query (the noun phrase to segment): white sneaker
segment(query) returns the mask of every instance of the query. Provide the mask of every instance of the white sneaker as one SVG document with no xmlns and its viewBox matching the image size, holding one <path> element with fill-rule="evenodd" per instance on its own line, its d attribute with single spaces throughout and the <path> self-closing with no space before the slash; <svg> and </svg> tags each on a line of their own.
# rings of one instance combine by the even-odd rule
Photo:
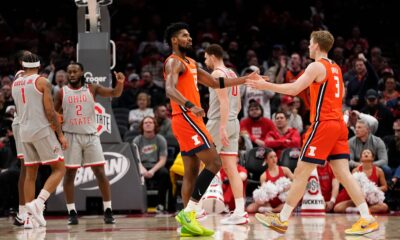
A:
<svg viewBox="0 0 400 240">
<path fill-rule="evenodd" d="M 26 207 L 29 214 L 31 214 L 32 218 L 36 220 L 40 225 L 41 226 L 45 227 L 46 225 L 46 221 L 43 216 L 44 204 L 39 203 L 37 200 L 34 200 L 29 203 L 26 204 Z"/>
<path fill-rule="evenodd" d="M 229 214 L 229 216 L 221 220 L 220 223 L 224 225 L 238 225 L 245 224 L 249 223 L 248 213 L 246 212 L 241 213 L 243 214 L 238 214 L 234 212 L 233 212 Z"/>
<path fill-rule="evenodd" d="M 202 221 L 206 220 L 208 214 L 207 213 L 204 209 L 202 209 L 198 212 L 196 212 L 196 220 L 198 221 Z"/>
<path fill-rule="evenodd" d="M 40 226 L 38 222 L 30 216 L 28 215 L 25 220 L 24 227 L 24 229 L 32 229 L 39 228 Z"/>
</svg>

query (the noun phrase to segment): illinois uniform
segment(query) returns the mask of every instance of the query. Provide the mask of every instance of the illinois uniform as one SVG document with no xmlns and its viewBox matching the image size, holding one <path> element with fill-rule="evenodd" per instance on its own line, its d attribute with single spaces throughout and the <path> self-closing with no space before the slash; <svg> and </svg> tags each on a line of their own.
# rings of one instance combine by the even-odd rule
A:
<svg viewBox="0 0 400 240">
<path fill-rule="evenodd" d="M 307 162 L 319 164 L 324 164 L 324 160 L 331 160 L 349 158 L 348 133 L 347 127 L 343 119 L 342 108 L 342 101 L 344 88 L 341 70 L 339 66 L 331 60 L 324 58 L 317 61 L 324 65 L 326 72 L 326 78 L 320 83 L 313 82 L 310 86 L 310 97 L 311 101 L 310 112 L 310 118 L 311 126 L 307 131 L 304 138 L 300 159 Z"/>
<path fill-rule="evenodd" d="M 36 88 L 36 80 L 40 77 L 37 73 L 32 75 L 24 76 L 19 78 L 14 81 L 12 89 L 12 95 L 16 104 L 16 110 L 18 114 L 20 131 L 19 135 L 23 150 L 24 156 L 24 164 L 27 166 L 39 164 L 50 164 L 54 162 L 63 160 L 62 150 L 58 140 L 53 130 L 51 129 L 50 124 L 46 116 L 43 104 L 43 93 Z"/>
<path fill-rule="evenodd" d="M 195 115 L 183 106 L 171 100 L 172 114 L 172 130 L 179 144 L 182 156 L 191 156 L 198 152 L 211 147 L 213 143 L 210 135 L 207 130 L 202 118 Z M 174 58 L 180 61 L 185 67 L 185 71 L 179 76 L 176 88 L 185 98 L 196 106 L 201 107 L 199 94 L 197 86 L 197 69 L 196 62 L 192 59 L 187 57 L 183 59 L 173 53 L 166 59 L 166 63 L 170 58 Z"/>
<path fill-rule="evenodd" d="M 209 109 L 207 115 L 208 121 L 206 126 L 210 133 L 215 143 L 217 151 L 220 155 L 234 156 L 238 156 L 238 144 L 240 129 L 240 125 L 237 116 L 241 108 L 240 95 L 238 86 L 226 87 L 228 92 L 229 110 L 228 120 L 226 128 L 227 133 L 229 141 L 229 146 L 222 146 L 219 130 L 221 117 L 220 112 L 220 103 L 217 95 L 215 89 L 209 88 L 210 95 L 209 98 Z M 237 78 L 236 74 L 229 68 L 216 68 L 215 71 L 222 71 L 226 78 Z"/>
<path fill-rule="evenodd" d="M 78 89 L 73 89 L 68 86 L 63 86 L 62 91 L 63 98 L 62 99 L 63 118 L 64 120 L 62 129 L 70 147 L 65 152 L 65 166 L 69 168 L 78 168 L 82 166 L 86 167 L 106 164 L 105 161 L 99 136 L 97 133 L 97 124 L 95 118 L 95 101 L 87 85 L 85 85 Z"/>
</svg>

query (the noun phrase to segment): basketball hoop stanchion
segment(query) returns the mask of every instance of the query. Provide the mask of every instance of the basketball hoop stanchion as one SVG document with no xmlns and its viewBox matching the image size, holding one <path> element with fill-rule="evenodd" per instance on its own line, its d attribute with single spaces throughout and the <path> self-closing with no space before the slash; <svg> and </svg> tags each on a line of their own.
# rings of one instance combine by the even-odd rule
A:
<svg viewBox="0 0 400 240">
<path fill-rule="evenodd" d="M 305 216 L 325 216 L 325 202 L 323 196 L 321 192 L 320 184 L 317 171 L 318 170 L 314 169 L 309 178 L 306 190 L 302 200 L 301 211 L 300 215 Z"/>
<path fill-rule="evenodd" d="M 109 179 L 111 187 L 112 196 L 113 210 L 137 210 L 143 212 L 147 211 L 146 192 L 145 185 L 143 185 L 140 176 L 138 165 L 130 143 L 122 142 L 121 136 L 111 106 L 111 98 L 105 98 L 97 96 L 95 109 L 98 128 L 98 133 L 100 137 L 106 162 L 105 169 L 106 175 Z M 110 18 L 108 9 L 108 5 L 112 4 L 112 0 L 75 0 L 77 7 L 78 28 L 77 61 L 83 64 L 84 68 L 84 74 L 87 83 L 95 83 L 107 87 L 112 87 L 112 75 L 110 70 L 115 66 L 116 51 L 115 46 L 110 39 Z M 76 207 L 78 211 L 86 211 L 86 206 L 90 206 L 87 201 L 87 197 L 101 197 L 94 175 L 90 168 L 79 169 L 75 180 L 76 202 Z M 62 184 L 57 189 L 56 194 L 49 201 L 47 208 L 48 211 L 65 211 L 65 203 Z"/>
</svg>

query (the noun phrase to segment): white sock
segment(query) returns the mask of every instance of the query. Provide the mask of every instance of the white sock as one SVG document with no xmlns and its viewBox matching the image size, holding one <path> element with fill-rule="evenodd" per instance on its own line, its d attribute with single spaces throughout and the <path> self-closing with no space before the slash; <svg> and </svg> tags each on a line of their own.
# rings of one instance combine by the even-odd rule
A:
<svg viewBox="0 0 400 240">
<path fill-rule="evenodd" d="M 37 198 L 37 202 L 38 201 L 43 204 L 46 202 L 50 195 L 50 193 L 46 190 L 44 189 L 43 188 Z"/>
<path fill-rule="evenodd" d="M 281 211 L 279 217 L 280 215 L 280 220 L 283 222 L 288 221 L 289 218 L 294 208 L 295 207 L 292 207 L 286 203 L 285 203 Z"/>
<path fill-rule="evenodd" d="M 367 220 L 369 220 L 373 218 L 369 211 L 369 210 L 368 206 L 366 202 L 365 202 L 361 204 L 357 207 L 360 213 L 361 217 Z"/>
<path fill-rule="evenodd" d="M 111 205 L 111 201 L 103 201 L 103 209 L 104 211 L 108 208 L 112 209 Z"/>
<path fill-rule="evenodd" d="M 244 212 L 244 204 L 245 206 L 244 198 L 235 198 L 235 208 L 234 212 L 238 214 L 243 214 Z"/>
<path fill-rule="evenodd" d="M 184 212 L 198 211 L 201 207 L 198 202 L 195 202 L 191 200 L 189 200 L 188 204 L 184 210 Z"/>
<path fill-rule="evenodd" d="M 69 214 L 70 212 L 70 211 L 74 210 L 76 213 L 76 210 L 75 203 L 69 203 L 71 204 L 66 204 L 68 212 Z"/>
<path fill-rule="evenodd" d="M 19 209 L 18 214 L 22 216 L 23 215 L 27 213 L 27 211 L 25 205 L 19 205 Z"/>
</svg>

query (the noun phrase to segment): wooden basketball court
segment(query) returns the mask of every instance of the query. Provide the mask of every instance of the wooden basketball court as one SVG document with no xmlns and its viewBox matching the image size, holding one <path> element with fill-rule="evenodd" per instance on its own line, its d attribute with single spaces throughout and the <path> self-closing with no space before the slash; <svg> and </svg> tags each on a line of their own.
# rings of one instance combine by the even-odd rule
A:
<svg viewBox="0 0 400 240">
<path fill-rule="evenodd" d="M 142 214 L 144 215 L 116 215 L 117 224 L 113 225 L 105 225 L 101 216 L 86 216 L 80 217 L 79 225 L 73 226 L 68 226 L 66 217 L 47 217 L 47 227 L 38 229 L 26 230 L 21 227 L 16 227 L 12 225 L 13 219 L 9 218 L 0 218 L 0 239 L 36 240 L 49 239 L 69 240 L 94 239 L 153 239 L 157 240 L 174 239 L 180 239 L 177 232 L 177 224 L 174 219 L 172 214 L 158 215 Z M 208 216 L 203 223 L 206 227 L 216 230 L 216 234 L 212 237 L 205 237 L 181 238 L 184 239 L 192 239 L 243 240 L 247 239 L 280 240 L 297 240 L 304 239 L 308 240 L 329 239 L 361 240 L 366 239 L 400 239 L 400 216 L 391 215 L 389 216 L 377 216 L 380 223 L 380 230 L 376 232 L 363 236 L 350 237 L 344 235 L 344 229 L 349 227 L 358 219 L 358 215 L 343 215 L 334 214 L 323 217 L 315 217 L 293 216 L 286 234 L 282 235 L 266 228 L 257 222 L 253 214 L 250 218 L 250 225 L 232 226 L 219 225 L 219 220 L 223 217 L 219 215 Z"/>
</svg>

